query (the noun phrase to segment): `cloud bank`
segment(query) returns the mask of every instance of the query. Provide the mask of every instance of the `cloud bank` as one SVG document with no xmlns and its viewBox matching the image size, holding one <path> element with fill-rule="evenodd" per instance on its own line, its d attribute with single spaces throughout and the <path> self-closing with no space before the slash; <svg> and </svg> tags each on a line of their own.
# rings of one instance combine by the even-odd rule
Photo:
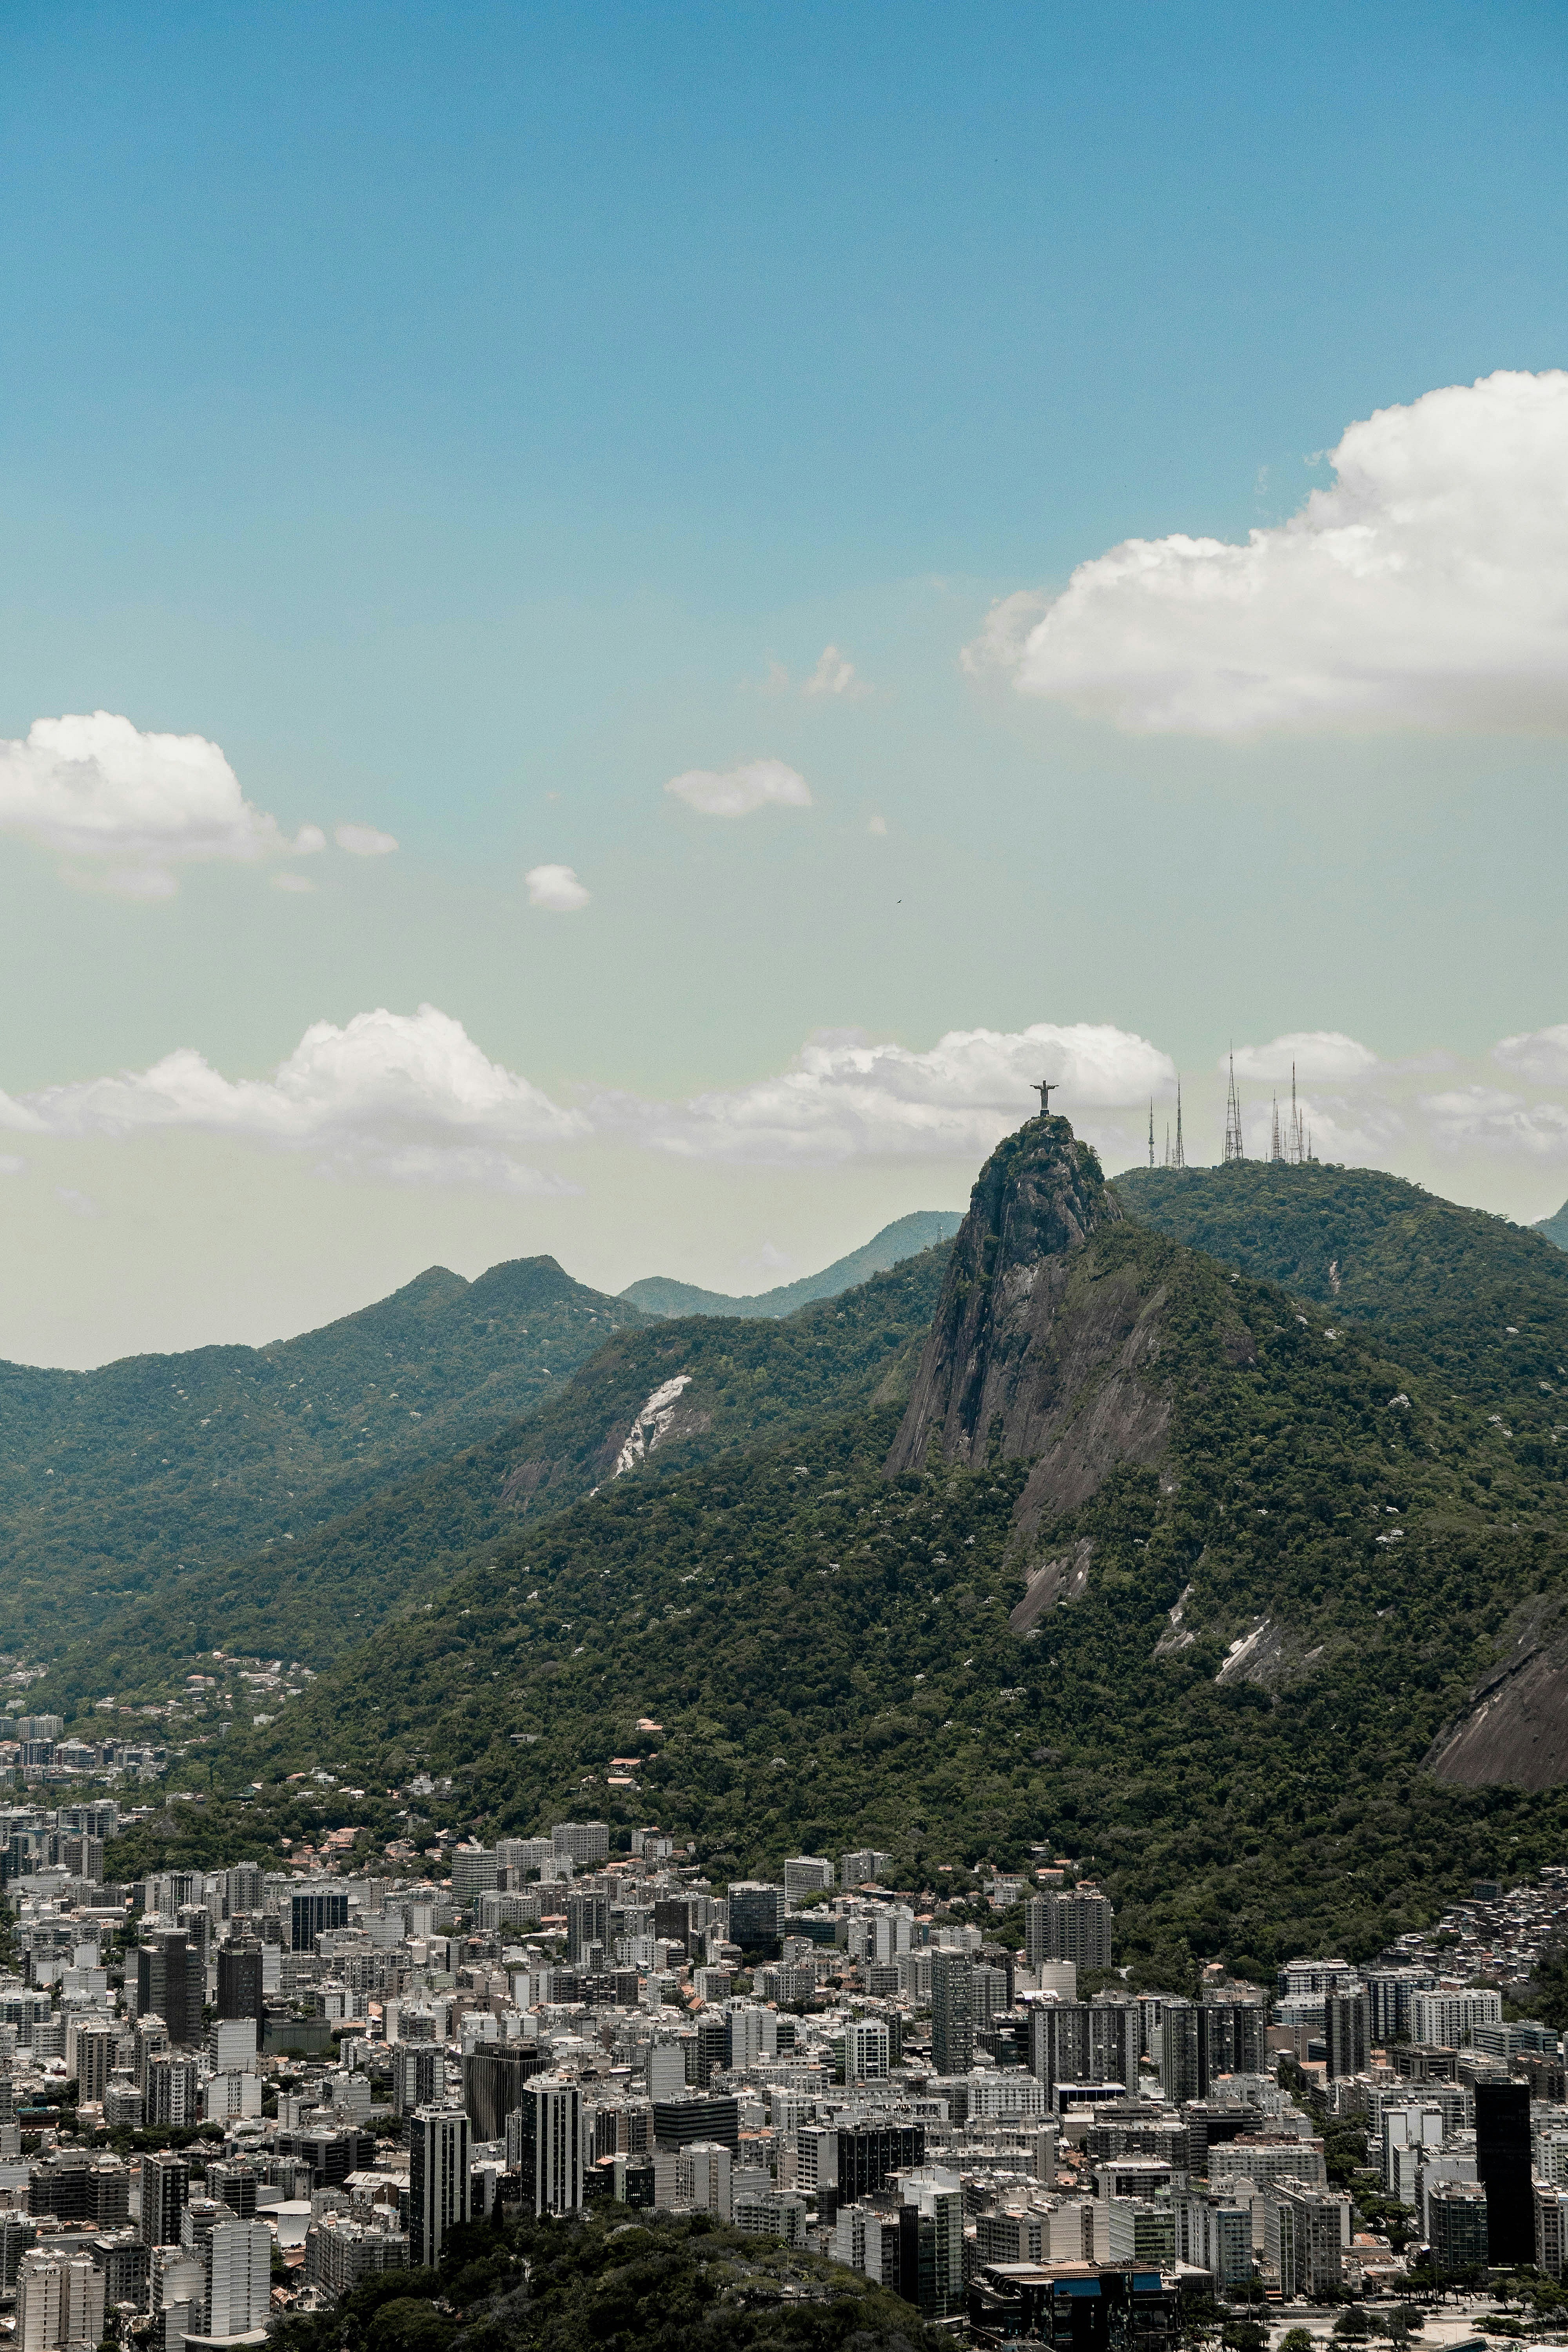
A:
<svg viewBox="0 0 1568 2352">
<path fill-rule="evenodd" d="M 1330 457 L 1336 478 L 1284 524 L 1251 531 L 1245 546 L 1179 534 L 1155 541 L 1129 541 L 1079 567 L 1056 600 L 1026 594 L 1003 600 L 963 659 L 972 671 L 1001 668 L 1021 692 L 1057 700 L 1132 730 L 1234 737 L 1265 730 L 1376 727 L 1551 730 L 1568 729 L 1568 373 L 1500 372 L 1471 385 L 1446 387 L 1352 425 Z"/>
<path fill-rule="evenodd" d="M 290 841 L 271 816 L 247 802 L 221 748 L 204 737 L 140 730 L 124 716 L 102 711 L 36 720 L 25 739 L 0 740 L 0 833 L 32 841 L 66 857 L 68 878 L 138 898 L 167 898 L 176 891 L 178 867 L 204 861 L 252 863 L 274 856 L 312 855 L 326 849 L 326 835 L 315 824 L 303 825 Z M 397 846 L 394 837 L 363 825 L 343 824 L 334 835 L 340 846 L 360 856 L 386 854 Z M 285 887 L 308 887 L 298 877 L 281 878 Z"/>
<path fill-rule="evenodd" d="M 768 805 L 808 807 L 814 803 L 805 779 L 782 761 L 765 758 L 723 772 L 689 771 L 668 781 L 665 790 L 701 814 L 731 818 L 742 816 Z"/>
<path fill-rule="evenodd" d="M 381 1010 L 357 1014 L 340 1028 L 328 1021 L 311 1024 L 292 1054 L 266 1079 L 228 1080 L 192 1048 L 178 1049 L 144 1071 L 47 1088 L 18 1100 L 0 1096 L 0 1127 L 39 1136 L 121 1138 L 181 1129 L 311 1155 L 325 1173 L 366 1174 L 400 1183 L 462 1183 L 514 1192 L 541 1193 L 576 1189 L 517 1157 L 521 1150 L 579 1140 L 589 1131 L 583 1114 L 556 1107 L 541 1090 L 487 1057 L 458 1022 L 426 1003 L 411 1016 Z"/>
<path fill-rule="evenodd" d="M 860 1160 L 942 1160 L 972 1169 L 1037 1109 L 1035 1088 L 1043 1077 L 1062 1084 L 1061 1108 L 1112 1168 L 1142 1160 L 1150 1097 L 1156 1098 L 1161 1135 L 1173 1107 L 1177 1066 L 1148 1038 L 1109 1024 L 1037 1024 L 1016 1031 L 952 1030 L 924 1050 L 872 1041 L 854 1030 L 819 1034 L 778 1074 L 670 1103 L 584 1085 L 564 1104 L 486 1055 L 457 1020 L 426 1003 L 410 1015 L 382 1009 L 310 1026 L 292 1053 L 266 1078 L 228 1079 L 191 1047 L 174 1051 L 148 1068 L 0 1098 L 0 1139 L 66 1139 L 187 1131 L 309 1156 L 321 1174 L 417 1186 L 450 1185 L 521 1194 L 574 1193 L 576 1181 L 539 1164 L 541 1156 L 595 1142 L 646 1150 L 679 1160 L 731 1167 L 830 1168 Z M 1478 1154 L 1534 1169 L 1568 1163 L 1568 1024 L 1500 1041 L 1491 1056 L 1513 1084 L 1457 1082 L 1424 1093 L 1422 1075 L 1443 1061 L 1396 1064 L 1339 1031 L 1300 1031 L 1235 1049 L 1250 1154 L 1268 1154 L 1273 1097 L 1288 1103 L 1293 1061 L 1300 1103 L 1318 1158 L 1390 1167 L 1415 1151 Z M 1219 1155 L 1219 1087 L 1187 1092 L 1187 1144 L 1194 1161 Z M 5 1153 L 0 1172 L 23 1173 L 22 1160 Z"/>
</svg>

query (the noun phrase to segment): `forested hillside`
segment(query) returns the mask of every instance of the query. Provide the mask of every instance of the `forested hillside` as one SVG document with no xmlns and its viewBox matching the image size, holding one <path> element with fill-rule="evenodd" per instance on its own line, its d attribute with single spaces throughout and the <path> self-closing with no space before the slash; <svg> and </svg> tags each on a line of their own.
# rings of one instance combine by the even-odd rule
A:
<svg viewBox="0 0 1568 2352">
<path fill-rule="evenodd" d="M 447 1455 L 514 1422 L 615 1332 L 648 1320 L 637 1308 L 574 1283 L 550 1257 L 498 1265 L 473 1283 L 437 1266 L 378 1304 L 310 1333 L 263 1348 L 212 1347 L 176 1355 L 133 1357 L 85 1374 L 0 1364 L 0 1646 L 47 1652 L 100 1628 L 118 1600 L 158 1591 L 207 1564 L 293 1543 L 432 1457 Z"/>
<path fill-rule="evenodd" d="M 1535 1231 L 1447 1202 L 1382 1171 L 1329 1166 L 1246 1162 L 1217 1168 L 1131 1171 L 1115 1180 L 1115 1190 L 1133 1217 L 1220 1260 L 1377 1328 L 1393 1356 L 1489 1410 L 1500 1410 L 1540 1468 L 1562 1476 L 1563 1446 L 1553 1444 L 1554 1430 L 1568 1437 L 1568 1257 Z"/>
<path fill-rule="evenodd" d="M 422 1764 L 456 1780 L 452 1819 L 522 1828 L 569 1807 L 689 1833 L 716 1876 L 776 1867 L 784 1853 L 886 1845 L 917 1883 L 945 1863 L 1020 1860 L 1037 1838 L 1096 1863 L 1122 1913 L 1123 1948 L 1165 1982 L 1208 1953 L 1261 1971 L 1290 1947 L 1369 1950 L 1440 1906 L 1468 1875 L 1554 1856 L 1568 1820 L 1565 1796 L 1439 1786 L 1422 1759 L 1495 1655 L 1517 1604 L 1568 1587 L 1559 1486 L 1503 1425 L 1431 1373 L 1450 1343 L 1432 1318 L 1421 1369 L 1396 1360 L 1383 1336 L 1132 1223 L 1088 1192 L 1059 1274 L 1044 1242 L 1016 1249 L 1017 1202 L 1066 1126 L 1052 1119 L 1013 1138 L 1006 1181 L 975 1188 L 987 1232 L 953 1261 L 937 1323 L 975 1328 L 966 1296 L 989 1286 L 988 1358 L 1030 1354 L 1044 1453 L 1011 1452 L 1002 1413 L 962 1459 L 933 1440 L 905 1471 L 886 1469 L 902 1412 L 892 1400 L 825 1419 L 810 1433 L 605 1486 L 504 1545 L 364 1652 L 349 1656 L 272 1727 L 231 1742 L 230 1771 L 268 1780 L 312 1762 L 387 1786 Z M 1157 1459 L 1131 1459 L 1099 1409 L 1112 1371 L 1168 1410 Z M 1051 1449 L 1074 1470 L 1070 1500 L 1045 1498 L 1036 1525 L 1018 1510 Z M 609 1787 L 610 1759 L 641 1755 L 632 1789 Z M 951 1396 L 984 1391 L 989 1367 L 976 1362 Z M 1054 1284 L 1073 1333 L 1038 1307 Z"/>
<path fill-rule="evenodd" d="M 605 1338 L 573 1376 L 552 1383 L 533 1413 L 477 1445 L 392 1483 L 349 1512 L 248 1559 L 221 1559 L 163 1580 L 155 1591 L 108 1610 L 89 1633 L 68 1645 L 47 1680 L 50 1703 L 69 1713 L 112 1691 L 122 1699 L 163 1695 L 181 1680 L 197 1654 L 214 1649 L 295 1658 L 320 1668 L 370 1636 L 383 1619 L 418 1607 L 477 1555 L 614 1478 L 624 1450 L 642 1478 L 689 1462 L 902 1394 L 940 1288 L 946 1251 L 931 1250 L 843 1297 L 780 1323 L 662 1319 Z"/>
</svg>

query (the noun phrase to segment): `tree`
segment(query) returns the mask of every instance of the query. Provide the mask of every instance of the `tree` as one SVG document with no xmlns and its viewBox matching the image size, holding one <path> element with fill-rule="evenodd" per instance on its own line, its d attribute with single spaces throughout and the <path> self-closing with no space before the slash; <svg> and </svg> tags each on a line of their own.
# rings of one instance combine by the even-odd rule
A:
<svg viewBox="0 0 1568 2352">
<path fill-rule="evenodd" d="M 1277 2352 L 1313 2352 L 1313 2339 L 1308 2328 L 1298 2326 L 1287 2331 L 1280 2343 Z"/>
</svg>

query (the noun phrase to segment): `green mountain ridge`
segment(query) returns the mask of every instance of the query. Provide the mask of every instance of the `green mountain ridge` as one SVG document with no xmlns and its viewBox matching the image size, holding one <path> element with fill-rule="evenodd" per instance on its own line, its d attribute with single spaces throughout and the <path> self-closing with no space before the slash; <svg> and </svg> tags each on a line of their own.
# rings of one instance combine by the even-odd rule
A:
<svg viewBox="0 0 1568 2352">
<path fill-rule="evenodd" d="M 130 1700 L 166 1696 L 200 1654 L 219 1646 L 242 1654 L 283 1655 L 319 1669 L 372 1635 L 384 1618 L 410 1612 L 482 1552 L 615 1478 L 620 1452 L 633 1443 L 644 1478 L 668 1469 L 901 1392 L 940 1290 L 945 1250 L 911 1257 L 848 1295 L 775 1322 L 743 1327 L 712 1318 L 664 1319 L 612 1334 L 569 1377 L 552 1383 L 531 1414 L 462 1452 L 405 1476 L 292 1543 L 186 1573 L 104 1615 L 64 1651 L 47 1679 L 50 1701 L 59 1711 L 79 1715 L 107 1692 Z M 649 1400 L 674 1380 L 685 1382 L 667 1411 L 637 1426 Z"/>
<path fill-rule="evenodd" d="M 1568 1596 L 1558 1461 L 1489 1407 L 1492 1385 L 1520 1365 L 1481 1351 L 1474 1399 L 1455 1385 L 1486 1247 L 1457 1286 L 1432 1266 L 1424 1321 L 1394 1298 L 1425 1360 L 1402 1362 L 1382 1331 L 1331 1307 L 1239 1270 L 1121 1213 L 1139 1188 L 1110 1188 L 1062 1119 L 1031 1121 L 983 1171 L 916 1367 L 807 1427 L 618 1477 L 523 1529 L 330 1671 L 275 1724 L 227 1743 L 226 1775 L 266 1780 L 314 1763 L 387 1786 L 422 1763 L 457 1783 L 450 1816 L 494 1832 L 584 1807 L 619 1824 L 653 1819 L 692 1838 L 715 1876 L 776 1868 L 784 1853 L 868 1843 L 894 1852 L 906 1884 L 982 1857 L 1016 1863 L 1044 1836 L 1098 1868 L 1121 1910 L 1122 1954 L 1170 1983 L 1213 1954 L 1260 1970 L 1292 1947 L 1371 1951 L 1448 1901 L 1467 1877 L 1553 1859 L 1568 1821 L 1568 1794 L 1442 1780 L 1426 1766 L 1530 1612 Z M 1310 1254 L 1266 1227 L 1342 1210 L 1374 1223 L 1356 1171 L 1276 1171 L 1244 1198 L 1208 1171 L 1232 1246 Z M 1550 1247 L 1488 1220 L 1501 1242 L 1495 1280 L 1516 1295 Z M 1557 1312 L 1546 1277 L 1527 1329 L 1538 1345 Z M 609 1787 L 609 1759 L 641 1755 L 631 1789 Z M 1190 1184 L 1178 1205 L 1218 1214 Z"/>
<path fill-rule="evenodd" d="M 1559 1249 L 1568 1252 L 1568 1202 L 1554 1214 L 1535 1223 L 1531 1230 L 1541 1234 Z"/>
<path fill-rule="evenodd" d="M 702 1315 L 740 1318 L 783 1318 L 809 1304 L 837 1297 L 905 1259 L 952 1238 L 963 1222 L 959 1213 L 943 1211 L 913 1212 L 883 1228 L 867 1244 L 818 1272 L 763 1294 L 737 1297 L 712 1292 L 664 1277 L 647 1277 L 632 1284 L 618 1296 L 648 1313 L 668 1316 Z"/>
<path fill-rule="evenodd" d="M 129 1358 L 84 1374 L 0 1363 L 0 1553 L 6 1595 L 0 1640 L 7 1649 L 46 1650 L 95 1632 L 113 1601 L 176 1582 L 184 1571 L 281 1543 L 355 1507 L 424 1461 L 453 1453 L 515 1422 L 609 1336 L 648 1320 L 637 1308 L 576 1284 L 549 1256 L 499 1265 L 471 1283 L 444 1268 L 431 1268 L 386 1299 L 310 1333 L 259 1349 L 212 1346 L 183 1354 Z"/>
</svg>

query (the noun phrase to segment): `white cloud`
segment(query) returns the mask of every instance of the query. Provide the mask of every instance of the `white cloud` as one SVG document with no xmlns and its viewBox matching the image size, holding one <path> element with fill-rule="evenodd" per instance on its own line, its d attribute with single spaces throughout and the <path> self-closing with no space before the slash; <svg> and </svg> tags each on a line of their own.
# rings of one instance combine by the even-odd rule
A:
<svg viewBox="0 0 1568 2352">
<path fill-rule="evenodd" d="M 1126 542 L 1079 567 L 1053 603 L 1014 596 L 996 605 L 964 661 L 973 671 L 1001 666 L 1021 691 L 1059 700 L 1135 730 L 1229 736 L 1266 730 L 1385 725 L 1561 730 L 1568 726 L 1568 373 L 1500 372 L 1471 385 L 1446 387 L 1351 425 L 1331 455 L 1336 478 L 1285 524 L 1252 530 L 1245 546 L 1184 535 Z"/>
<path fill-rule="evenodd" d="M 555 912 L 565 913 L 578 910 L 589 903 L 590 894 L 569 866 L 547 864 L 530 868 L 524 877 L 531 904 Z"/>
<path fill-rule="evenodd" d="M 1106 1024 L 1038 1024 L 1016 1034 L 979 1029 L 949 1033 L 923 1054 L 897 1045 L 872 1045 L 858 1033 L 826 1033 L 810 1041 L 785 1073 L 735 1090 L 703 1094 L 679 1105 L 649 1104 L 619 1093 L 591 1097 L 589 1112 L 601 1133 L 621 1135 L 677 1156 L 764 1164 L 831 1163 L 859 1156 L 983 1158 L 1002 1136 L 1038 1110 L 1032 1090 L 1040 1078 L 1061 1079 L 1064 1092 L 1058 1104 L 1080 1127 L 1104 1110 L 1131 1105 L 1174 1087 L 1174 1065 L 1146 1039 Z"/>
<path fill-rule="evenodd" d="M 724 772 L 689 771 L 668 781 L 665 789 L 700 814 L 729 818 L 742 816 L 766 805 L 811 807 L 813 798 L 803 776 L 780 760 L 764 758 Z"/>
<path fill-rule="evenodd" d="M 0 1096 L 0 1122 L 39 1136 L 122 1136 L 184 1129 L 314 1155 L 325 1172 L 373 1175 L 398 1183 L 454 1182 L 521 1192 L 558 1192 L 574 1188 L 518 1159 L 519 1149 L 578 1141 L 588 1130 L 582 1113 L 558 1108 L 540 1089 L 486 1057 L 459 1023 L 426 1003 L 412 1016 L 380 1010 L 355 1015 L 342 1027 L 321 1021 L 307 1030 L 298 1047 L 267 1079 L 227 1080 L 192 1048 L 176 1050 L 147 1070 L 44 1089 L 16 1101 Z"/>
<path fill-rule="evenodd" d="M 16 1155 L 0 1153 L 0 1175 L 10 1176 L 24 1173 L 27 1164 L 25 1159 Z"/>
<path fill-rule="evenodd" d="M 139 731 L 126 717 L 100 712 L 36 721 L 24 740 L 0 741 L 0 831 L 30 839 L 73 860 L 69 878 L 98 883 L 131 897 L 166 898 L 176 889 L 174 867 L 200 860 L 252 861 L 285 852 L 307 853 L 325 845 L 319 829 L 309 825 L 289 844 L 273 818 L 247 803 L 220 748 L 205 738 Z"/>
<path fill-rule="evenodd" d="M 1527 1103 L 1521 1097 L 1476 1084 L 1423 1098 L 1423 1105 L 1432 1122 L 1433 1139 L 1439 1149 L 1448 1151 L 1480 1150 L 1489 1154 L 1552 1162 L 1568 1160 L 1568 1106 L 1552 1102 Z"/>
<path fill-rule="evenodd" d="M 1568 1085 L 1568 1024 L 1558 1024 L 1530 1033 L 1504 1037 L 1493 1050 L 1493 1058 L 1499 1065 L 1518 1076 L 1547 1084 Z"/>
<path fill-rule="evenodd" d="M 868 822 L 866 831 L 874 837 L 886 837 L 888 831 L 886 820 L 880 814 L 873 814 Z"/>
<path fill-rule="evenodd" d="M 350 823 L 340 824 L 335 828 L 333 838 L 340 848 L 352 855 L 363 857 L 378 857 L 395 852 L 399 845 L 395 836 L 367 825 Z"/>
<path fill-rule="evenodd" d="M 53 1197 L 71 1213 L 86 1218 L 95 1218 L 101 1213 L 98 1203 L 89 1195 L 75 1188 L 57 1185 L 54 1189 Z"/>
<path fill-rule="evenodd" d="M 306 877 L 284 870 L 272 876 L 272 886 L 280 890 L 294 894 L 314 894 L 315 884 Z"/>
<path fill-rule="evenodd" d="M 812 675 L 803 682 L 801 692 L 808 698 L 863 698 L 873 691 L 869 685 L 859 677 L 855 667 L 834 644 L 825 646 Z"/>
<path fill-rule="evenodd" d="M 1297 1032 L 1283 1034 L 1266 1045 L 1240 1046 L 1234 1055 L 1237 1078 L 1289 1083 L 1293 1068 L 1299 1081 L 1329 1080 L 1343 1082 L 1368 1076 L 1383 1067 L 1375 1053 L 1342 1032 Z M 1217 1067 L 1225 1071 L 1227 1063 L 1223 1057 Z"/>
</svg>

